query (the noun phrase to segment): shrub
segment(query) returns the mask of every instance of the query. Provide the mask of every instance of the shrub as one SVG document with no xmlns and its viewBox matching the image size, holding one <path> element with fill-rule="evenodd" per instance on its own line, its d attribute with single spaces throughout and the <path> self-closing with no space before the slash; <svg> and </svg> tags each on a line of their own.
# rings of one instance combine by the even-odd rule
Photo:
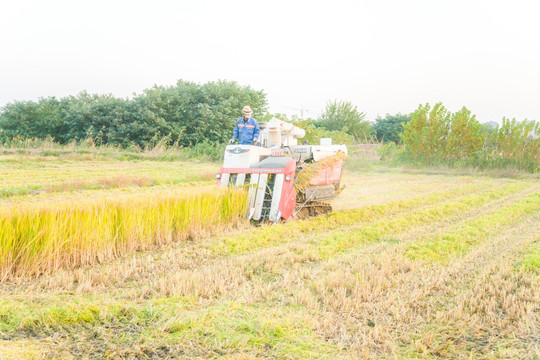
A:
<svg viewBox="0 0 540 360">
<path fill-rule="evenodd" d="M 349 102 L 337 101 L 328 102 L 324 111 L 318 119 L 311 123 L 317 127 L 320 127 L 330 131 L 342 132 L 351 136 L 358 142 L 367 140 L 371 138 L 372 130 L 370 123 L 364 120 L 365 118 L 365 113 L 359 112 L 356 106 Z"/>
<path fill-rule="evenodd" d="M 512 168 L 534 172 L 540 170 L 540 123 L 526 120 L 521 122 L 504 118 L 502 125 L 495 129 L 480 124 L 466 107 L 452 114 L 439 102 L 432 109 L 429 104 L 421 105 L 411 115 L 411 121 L 406 124 L 402 137 L 406 150 L 404 154 L 400 154 L 401 159 L 415 163 L 428 164 L 445 164 L 451 166 L 472 166 L 482 168 Z"/>
<path fill-rule="evenodd" d="M 414 161 L 427 164 L 444 163 L 451 165 L 472 161 L 475 155 L 481 147 L 480 124 L 467 108 L 463 107 L 459 112 L 451 113 L 441 103 L 437 103 L 432 109 L 429 104 L 420 107 L 411 114 L 411 121 L 405 124 L 402 137 L 409 157 Z"/>
<path fill-rule="evenodd" d="M 509 167 L 534 172 L 540 170 L 540 123 L 535 121 L 528 121 L 526 120 L 519 122 L 514 119 L 503 118 L 502 125 L 494 131 L 487 134 L 485 138 L 483 147 L 475 164 L 481 168 L 505 168 Z"/>
</svg>

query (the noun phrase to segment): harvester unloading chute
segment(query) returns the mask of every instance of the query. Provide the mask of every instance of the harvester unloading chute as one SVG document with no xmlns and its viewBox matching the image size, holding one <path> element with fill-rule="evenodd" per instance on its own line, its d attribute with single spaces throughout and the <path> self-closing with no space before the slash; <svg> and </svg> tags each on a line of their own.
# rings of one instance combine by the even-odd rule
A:
<svg viewBox="0 0 540 360">
<path fill-rule="evenodd" d="M 306 135 L 304 130 L 289 123 L 273 118 L 269 122 L 258 123 L 261 130 L 258 143 L 262 146 L 244 145 L 228 145 L 225 150 L 223 166 L 217 176 L 219 186 L 248 187 L 248 219 L 259 221 L 268 220 L 274 222 L 294 216 L 303 217 L 331 211 L 331 206 L 326 201 L 333 199 L 341 191 L 340 184 L 343 162 L 347 154 L 346 145 L 332 145 L 331 139 L 321 139 L 320 145 L 298 145 L 298 140 Z"/>
</svg>

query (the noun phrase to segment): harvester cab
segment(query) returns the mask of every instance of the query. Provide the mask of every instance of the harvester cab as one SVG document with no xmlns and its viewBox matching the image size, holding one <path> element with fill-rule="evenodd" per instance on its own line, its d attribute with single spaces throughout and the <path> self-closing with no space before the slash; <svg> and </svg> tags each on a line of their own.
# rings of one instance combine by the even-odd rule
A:
<svg viewBox="0 0 540 360">
<path fill-rule="evenodd" d="M 341 190 L 340 185 L 343 164 L 348 148 L 344 145 L 332 145 L 331 139 L 321 139 L 320 145 L 298 145 L 298 140 L 305 136 L 305 130 L 273 117 L 269 122 L 258 123 L 261 130 L 258 141 L 261 146 L 247 145 L 228 145 L 225 150 L 223 165 L 216 177 L 218 186 L 248 187 L 248 205 L 247 218 L 256 221 L 268 221 L 275 222 L 295 216 L 301 218 L 331 211 L 331 205 L 327 202 L 337 196 Z"/>
</svg>

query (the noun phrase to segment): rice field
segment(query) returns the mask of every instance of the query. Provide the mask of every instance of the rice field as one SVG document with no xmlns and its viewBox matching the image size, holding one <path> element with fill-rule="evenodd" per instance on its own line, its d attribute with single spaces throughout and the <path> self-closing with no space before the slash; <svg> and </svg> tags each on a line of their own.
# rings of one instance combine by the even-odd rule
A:
<svg viewBox="0 0 540 360">
<path fill-rule="evenodd" d="M 540 354 L 540 180 L 530 176 L 504 177 L 446 170 L 393 168 L 379 164 L 348 161 L 343 182 L 347 187 L 333 204 L 333 214 L 255 228 L 235 216 L 243 211 L 240 192 L 221 193 L 215 190 L 213 176 L 220 164 L 180 161 L 96 159 L 11 154 L 0 157 L 0 260 L 5 265 L 0 290 L 0 359 L 428 359 L 536 359 Z M 36 248 L 5 246 L 23 238 Z M 48 228 L 53 219 L 73 219 Z M 15 233 L 16 225 L 29 231 Z"/>
</svg>

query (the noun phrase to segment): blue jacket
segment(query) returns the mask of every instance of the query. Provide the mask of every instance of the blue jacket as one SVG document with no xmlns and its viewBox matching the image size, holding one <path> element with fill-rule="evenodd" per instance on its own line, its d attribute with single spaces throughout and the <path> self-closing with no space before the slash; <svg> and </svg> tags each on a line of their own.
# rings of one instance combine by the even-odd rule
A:
<svg viewBox="0 0 540 360">
<path fill-rule="evenodd" d="M 235 124 L 234 131 L 232 139 L 233 141 L 237 139 L 239 140 L 239 144 L 246 145 L 252 145 L 253 141 L 258 139 L 260 131 L 258 124 L 254 118 L 250 117 L 247 121 L 244 121 L 244 118 L 239 118 Z"/>
</svg>

